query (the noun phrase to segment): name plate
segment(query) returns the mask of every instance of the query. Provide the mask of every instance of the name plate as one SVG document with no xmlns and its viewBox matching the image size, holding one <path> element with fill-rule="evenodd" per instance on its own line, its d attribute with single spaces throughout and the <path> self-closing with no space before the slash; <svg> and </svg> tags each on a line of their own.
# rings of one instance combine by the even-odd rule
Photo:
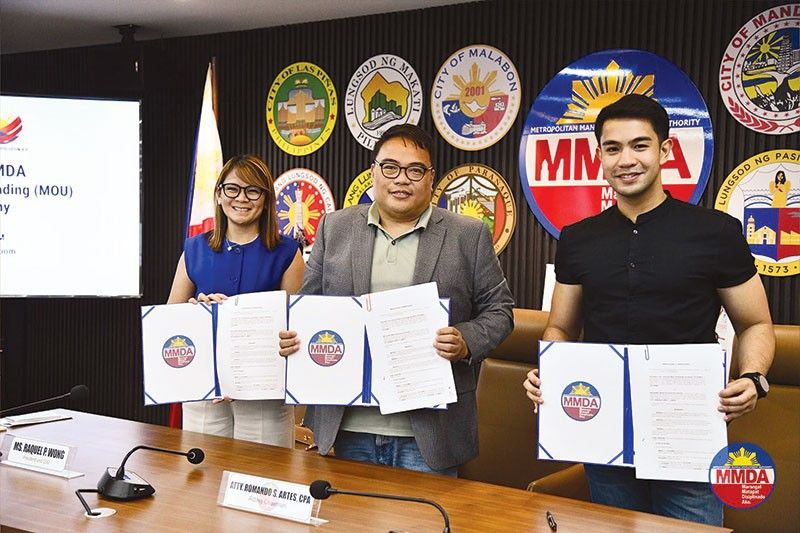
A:
<svg viewBox="0 0 800 533">
<path fill-rule="evenodd" d="M 328 522 L 317 517 L 321 502 L 311 497 L 309 490 L 309 486 L 300 484 L 232 472 L 224 471 L 219 491 L 217 503 L 222 506 L 314 525 L 318 525 Z"/>
<path fill-rule="evenodd" d="M 4 440 L 2 451 L 4 459 L 1 464 L 42 472 L 67 478 L 77 477 L 84 474 L 72 471 L 68 469 L 78 449 L 70 446 L 42 441 L 8 434 Z"/>
</svg>

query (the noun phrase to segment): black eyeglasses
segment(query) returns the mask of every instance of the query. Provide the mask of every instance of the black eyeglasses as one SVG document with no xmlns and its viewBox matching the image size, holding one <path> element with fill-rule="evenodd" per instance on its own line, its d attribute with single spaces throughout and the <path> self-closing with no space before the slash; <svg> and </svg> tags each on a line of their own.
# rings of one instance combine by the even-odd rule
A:
<svg viewBox="0 0 800 533">
<path fill-rule="evenodd" d="M 409 180 L 416 182 L 422 180 L 427 172 L 433 169 L 433 167 L 426 167 L 420 164 L 412 164 L 405 167 L 400 165 L 395 162 L 380 162 L 375 159 L 375 163 L 379 166 L 384 177 L 390 179 L 394 179 L 399 176 L 401 171 L 404 171 Z"/>
<path fill-rule="evenodd" d="M 219 185 L 219 188 L 225 196 L 231 199 L 236 199 L 242 190 L 244 190 L 246 198 L 254 201 L 259 199 L 264 194 L 265 189 L 255 186 L 249 186 L 243 187 L 234 183 L 224 183 Z"/>
</svg>

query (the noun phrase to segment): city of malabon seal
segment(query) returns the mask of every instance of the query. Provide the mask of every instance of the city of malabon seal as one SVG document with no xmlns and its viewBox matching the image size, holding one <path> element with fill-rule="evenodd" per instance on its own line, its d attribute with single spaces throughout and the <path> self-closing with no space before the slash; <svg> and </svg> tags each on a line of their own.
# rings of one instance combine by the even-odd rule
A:
<svg viewBox="0 0 800 533">
<path fill-rule="evenodd" d="M 521 99 L 521 89 L 519 77 L 515 66 L 504 52 L 487 45 L 477 44 L 462 48 L 446 59 L 435 76 L 431 92 L 431 112 L 435 126 L 444 139 L 452 145 L 463 150 L 474 151 L 484 149 L 498 142 L 513 125 L 519 110 Z"/>
</svg>

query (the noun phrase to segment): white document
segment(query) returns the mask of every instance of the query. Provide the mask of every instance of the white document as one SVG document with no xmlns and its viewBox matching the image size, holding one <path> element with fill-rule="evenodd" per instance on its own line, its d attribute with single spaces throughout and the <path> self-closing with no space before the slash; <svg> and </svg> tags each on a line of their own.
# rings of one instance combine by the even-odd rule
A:
<svg viewBox="0 0 800 533">
<path fill-rule="evenodd" d="M 629 353 L 635 446 L 636 478 L 700 482 L 707 482 L 712 459 L 727 443 L 727 429 L 722 413 L 717 410 L 719 403 L 718 392 L 724 388 L 728 377 L 725 354 L 719 344 L 629 346 Z"/>
<path fill-rule="evenodd" d="M 625 381 L 624 369 L 625 345 L 619 345 L 541 341 L 539 345 L 539 368 L 542 385 L 541 389 L 544 402 L 539 408 L 539 433 L 538 458 L 543 459 L 624 466 L 633 466 L 625 463 L 624 385 Z M 633 454 L 630 449 L 628 459 Z"/>
<path fill-rule="evenodd" d="M 215 395 L 214 352 L 212 310 L 205 304 L 185 304 L 142 306 L 142 337 L 144 384 L 144 404 L 149 405 L 209 399 Z"/>
<path fill-rule="evenodd" d="M 236 399 L 255 400 L 284 398 L 285 361 L 278 353 L 279 345 L 278 331 L 286 329 L 286 292 L 281 291 L 244 294 L 231 297 L 217 307 L 217 372 L 221 395 Z"/>
<path fill-rule="evenodd" d="M 285 403 L 290 404 L 350 405 L 361 400 L 364 388 L 364 345 L 365 335 L 362 305 L 359 298 L 346 296 L 294 295 L 289 299 L 289 330 L 296 331 L 301 343 L 300 351 L 286 358 L 286 390 Z"/>
<path fill-rule="evenodd" d="M 456 402 L 457 396 L 452 371 L 451 363 L 437 354 L 433 345 L 437 330 L 448 325 L 447 317 L 440 302 L 436 283 L 427 283 L 419 285 L 364 295 L 365 322 L 368 336 L 374 374 L 380 378 L 371 384 L 380 402 L 381 414 L 389 414 Z"/>
</svg>

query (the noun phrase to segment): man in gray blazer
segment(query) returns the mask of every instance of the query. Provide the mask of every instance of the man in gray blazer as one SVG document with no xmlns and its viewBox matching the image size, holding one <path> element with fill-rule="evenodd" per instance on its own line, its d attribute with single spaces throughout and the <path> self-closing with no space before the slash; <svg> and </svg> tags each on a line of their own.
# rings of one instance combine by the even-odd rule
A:
<svg viewBox="0 0 800 533">
<path fill-rule="evenodd" d="M 484 222 L 431 206 L 434 171 L 432 163 L 432 138 L 422 128 L 408 124 L 395 126 L 386 131 L 373 150 L 372 176 L 375 198 L 373 205 L 358 205 L 326 215 L 320 223 L 300 292 L 304 294 L 357 295 L 436 281 L 440 297 L 450 298 L 450 327 L 439 329 L 433 343 L 439 355 L 451 361 L 458 399 L 445 410 L 423 409 L 383 416 L 373 407 L 315 406 L 310 411 L 309 421 L 321 454 L 327 455 L 333 446 L 338 457 L 456 476 L 458 466 L 478 455 L 477 411 L 475 394 L 477 369 L 481 360 L 511 332 L 513 299 L 492 246 L 492 240 Z M 281 332 L 281 355 L 287 356 L 299 350 L 300 341 L 294 332 Z"/>
</svg>

